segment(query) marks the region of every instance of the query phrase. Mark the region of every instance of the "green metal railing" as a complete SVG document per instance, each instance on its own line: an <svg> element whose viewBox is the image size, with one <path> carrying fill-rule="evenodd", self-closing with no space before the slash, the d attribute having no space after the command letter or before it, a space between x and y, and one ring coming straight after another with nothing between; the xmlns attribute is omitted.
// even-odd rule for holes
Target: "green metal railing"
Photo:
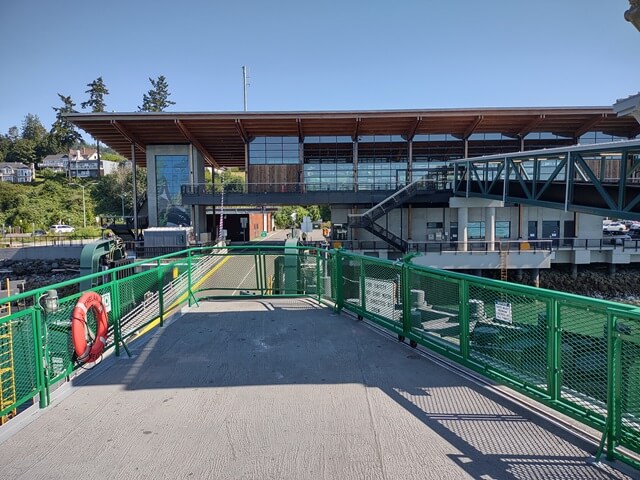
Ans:
<svg viewBox="0 0 640 480"><path fill-rule="evenodd" d="M359 316L368 318L411 342L412 346L420 344L490 378L508 385L526 395L602 432L602 442L597 457L604 451L609 459L621 459L637 468L640 463L634 459L640 452L640 308L611 302L412 265L409 258L402 262L392 262L339 251L334 253L341 274L333 281L337 285L336 308L350 310Z"/></svg>
<svg viewBox="0 0 640 480"><path fill-rule="evenodd" d="M13 303L13 314L0 320L0 333L10 330L11 345L0 338L0 369L9 355L14 392L0 397L13 399L0 405L0 417L7 416L38 398L41 407L48 405L51 389L79 368L70 341L70 315L80 294L79 282L89 279L100 279L94 290L110 301L108 345L118 356L128 340L163 322L177 308L209 298L248 296L269 297L312 297L338 310L345 309L379 324L415 346L422 345L458 363L509 386L602 432L602 441L597 456L604 452L609 459L620 459L638 468L640 451L640 311L637 307L412 265L410 258L395 262L333 250L311 250L306 247L198 247L20 294L2 301ZM57 310L46 310L48 291L57 288L60 297ZM3 391L10 375L1 374ZM89 314L89 326L96 322Z"/></svg>

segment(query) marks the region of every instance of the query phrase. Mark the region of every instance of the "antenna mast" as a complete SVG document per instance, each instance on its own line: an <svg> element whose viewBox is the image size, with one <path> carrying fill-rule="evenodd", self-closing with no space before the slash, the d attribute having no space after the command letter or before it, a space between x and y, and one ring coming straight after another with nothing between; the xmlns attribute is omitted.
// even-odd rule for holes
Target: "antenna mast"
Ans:
<svg viewBox="0 0 640 480"><path fill-rule="evenodd" d="M244 110L246 113L247 109L247 90L248 84L247 79L248 77L247 72L247 68L246 66L242 66L243 78L243 100Z"/></svg>

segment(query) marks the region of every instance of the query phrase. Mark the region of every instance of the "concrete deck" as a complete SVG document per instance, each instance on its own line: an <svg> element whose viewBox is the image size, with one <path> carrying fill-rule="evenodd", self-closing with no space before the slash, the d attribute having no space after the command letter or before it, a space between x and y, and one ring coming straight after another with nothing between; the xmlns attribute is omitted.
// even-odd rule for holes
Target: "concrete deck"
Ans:
<svg viewBox="0 0 640 480"><path fill-rule="evenodd" d="M240 300L202 303L171 324L132 344L134 359L110 357L90 372L76 379L69 395L33 418L10 436L0 430L0 466L0 479L67 479L71 478L186 479L568 479L631 478L604 465L590 464L593 446L488 389L466 380L366 325L306 300Z"/></svg>

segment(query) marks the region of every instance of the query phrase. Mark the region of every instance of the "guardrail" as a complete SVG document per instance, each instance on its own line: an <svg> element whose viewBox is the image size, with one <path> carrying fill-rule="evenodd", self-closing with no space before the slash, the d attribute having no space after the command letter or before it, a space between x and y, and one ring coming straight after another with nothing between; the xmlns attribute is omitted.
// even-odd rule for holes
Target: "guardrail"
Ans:
<svg viewBox="0 0 640 480"><path fill-rule="evenodd" d="M339 310L349 310L360 318L367 318L415 345L420 344L601 431L603 435L597 457L604 451L609 459L620 459L640 469L640 311L637 307L413 265L410 257L394 262L337 250L312 249L308 247L218 247L193 248L2 299L0 308L10 304L14 311L0 320L0 363L3 369L0 417L8 416L38 397L41 408L48 405L51 387L79 368L69 341L70 315L80 294L79 284L90 279L98 284L91 289L107 298L111 306L107 344L119 356L126 341L159 324L178 307L208 298L238 297L243 295L312 297ZM54 288L61 298L52 303ZM88 317L89 326L94 326L95 319Z"/></svg>

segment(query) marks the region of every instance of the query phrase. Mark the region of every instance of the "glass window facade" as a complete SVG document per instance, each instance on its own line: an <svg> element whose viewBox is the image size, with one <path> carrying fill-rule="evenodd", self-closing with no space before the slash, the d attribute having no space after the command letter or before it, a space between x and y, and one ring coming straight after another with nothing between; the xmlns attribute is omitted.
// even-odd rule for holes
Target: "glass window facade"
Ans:
<svg viewBox="0 0 640 480"><path fill-rule="evenodd" d="M510 238L511 234L510 229L510 221L495 221L495 237L499 239L506 239Z"/></svg>
<svg viewBox="0 0 640 480"><path fill-rule="evenodd" d="M468 222L467 227L467 234L469 239L485 239L485 221L479 222Z"/></svg>
<svg viewBox="0 0 640 480"><path fill-rule="evenodd" d="M304 159L303 174L306 191L318 191L322 190L335 191L354 191L353 170L353 144L350 136L315 136L304 138Z"/></svg>
<svg viewBox="0 0 640 480"><path fill-rule="evenodd" d="M394 135L371 135L358 137L358 176L357 181L359 190L394 190L406 183L406 176L408 157L408 142L400 136Z"/></svg>
<svg viewBox="0 0 640 480"><path fill-rule="evenodd" d="M182 205L181 190L181 185L189 183L189 159L187 155L155 155L155 162L156 184L156 197L158 226L187 226L191 224L190 211L188 208Z"/></svg>
<svg viewBox="0 0 640 480"><path fill-rule="evenodd" d="M627 140L627 137L620 137L606 134L602 132L587 132L579 138L578 144L590 144L605 143L610 142Z"/></svg>
<svg viewBox="0 0 640 480"><path fill-rule="evenodd" d="M249 163L255 165L263 164L270 165L295 164L299 164L299 145L297 137L283 136L276 136L274 137L257 137L250 142L249 147Z"/></svg>

